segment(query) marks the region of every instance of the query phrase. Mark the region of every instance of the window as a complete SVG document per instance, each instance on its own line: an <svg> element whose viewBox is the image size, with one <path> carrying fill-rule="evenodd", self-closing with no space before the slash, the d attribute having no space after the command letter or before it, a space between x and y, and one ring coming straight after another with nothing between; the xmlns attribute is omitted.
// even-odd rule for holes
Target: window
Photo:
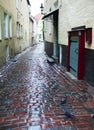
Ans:
<svg viewBox="0 0 94 130"><path fill-rule="evenodd" d="M19 11L21 11L21 0L19 0Z"/></svg>
<svg viewBox="0 0 94 130"><path fill-rule="evenodd" d="M2 34L1 29L2 31L1 26L1 16L0 18L0 41L2 38Z"/></svg>
<svg viewBox="0 0 94 130"><path fill-rule="evenodd" d="M16 25L16 33L18 39L19 37L19 22L17 22Z"/></svg>
<svg viewBox="0 0 94 130"><path fill-rule="evenodd" d="M51 21L49 21L49 35L53 34L52 33L52 26L53 26Z"/></svg>
<svg viewBox="0 0 94 130"><path fill-rule="evenodd" d="M23 38L23 28L21 24L21 38Z"/></svg>
<svg viewBox="0 0 94 130"><path fill-rule="evenodd" d="M19 25L20 31L20 39L21 37L21 25Z"/></svg>
<svg viewBox="0 0 94 130"><path fill-rule="evenodd" d="M16 7L18 10L19 6L19 0L16 0Z"/></svg>
<svg viewBox="0 0 94 130"><path fill-rule="evenodd" d="M7 38L8 38L8 16L5 12L4 14L4 37Z"/></svg>
<svg viewBox="0 0 94 130"><path fill-rule="evenodd" d="M56 9L58 6L58 0L55 0L54 5Z"/></svg>
<svg viewBox="0 0 94 130"><path fill-rule="evenodd" d="M12 38L12 17L10 15L9 20L9 26L10 32L9 35L10 33L10 38Z"/></svg>
<svg viewBox="0 0 94 130"><path fill-rule="evenodd" d="M20 12L21 10L21 4L22 0L16 0L16 7Z"/></svg>
<svg viewBox="0 0 94 130"><path fill-rule="evenodd" d="M23 29L22 24L21 26L19 22L17 22L16 25L16 32L17 38L22 38L23 36Z"/></svg>

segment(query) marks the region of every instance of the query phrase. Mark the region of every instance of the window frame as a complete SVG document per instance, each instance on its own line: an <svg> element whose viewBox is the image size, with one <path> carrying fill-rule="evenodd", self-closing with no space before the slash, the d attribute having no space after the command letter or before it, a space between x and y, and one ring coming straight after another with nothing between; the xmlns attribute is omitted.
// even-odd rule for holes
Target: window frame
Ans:
<svg viewBox="0 0 94 130"><path fill-rule="evenodd" d="M16 35L18 39L19 37L19 22L16 22Z"/></svg>
<svg viewBox="0 0 94 130"><path fill-rule="evenodd" d="M11 39L13 35L13 31L12 28L13 30L12 25L12 17L10 15L9 20L9 35Z"/></svg>
<svg viewBox="0 0 94 130"><path fill-rule="evenodd" d="M21 11L21 6L22 0L16 0L16 7L18 11Z"/></svg>
<svg viewBox="0 0 94 130"><path fill-rule="evenodd" d="M9 31L8 33L9 29L8 26L9 28L8 23L8 18L9 20L8 15L7 13L4 13L4 38L7 39L9 38L9 33L8 35Z"/></svg>
<svg viewBox="0 0 94 130"><path fill-rule="evenodd" d="M16 8L19 9L19 0L16 0Z"/></svg>
<svg viewBox="0 0 94 130"><path fill-rule="evenodd" d="M2 28L1 23L2 25L1 15L0 18L0 40L2 40Z"/></svg>
<svg viewBox="0 0 94 130"><path fill-rule="evenodd" d="M20 25L20 38L23 38L23 27L24 26Z"/></svg>

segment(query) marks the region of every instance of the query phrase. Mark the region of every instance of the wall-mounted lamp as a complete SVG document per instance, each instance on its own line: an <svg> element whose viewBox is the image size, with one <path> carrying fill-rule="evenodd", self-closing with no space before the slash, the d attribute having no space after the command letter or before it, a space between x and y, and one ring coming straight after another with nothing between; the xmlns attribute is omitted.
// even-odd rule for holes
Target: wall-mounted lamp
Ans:
<svg viewBox="0 0 94 130"><path fill-rule="evenodd" d="M40 6L41 12L41 14L44 14L44 10L43 3L41 3L41 8Z"/></svg>
<svg viewBox="0 0 94 130"><path fill-rule="evenodd" d="M88 44L92 44L92 28L86 28L86 41Z"/></svg>

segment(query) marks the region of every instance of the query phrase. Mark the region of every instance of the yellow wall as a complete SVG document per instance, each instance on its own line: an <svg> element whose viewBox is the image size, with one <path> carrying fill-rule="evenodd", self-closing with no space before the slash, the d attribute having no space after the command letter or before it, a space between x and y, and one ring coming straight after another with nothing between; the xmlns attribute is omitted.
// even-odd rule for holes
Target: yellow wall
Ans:
<svg viewBox="0 0 94 130"><path fill-rule="evenodd" d="M29 34L30 38L29 36L30 43L30 46L33 46L34 43L33 42L34 33L33 35L34 31L34 21L33 23L32 19L31 17L29 22L31 23L29 23L30 25L29 31L30 35Z"/></svg>
<svg viewBox="0 0 94 130"><path fill-rule="evenodd" d="M27 0L22 0L22 10L21 8L22 16L21 23L23 23L23 35L24 39L22 40L24 40L23 49L29 47L30 46L29 41L29 8L27 4Z"/></svg>
<svg viewBox="0 0 94 130"><path fill-rule="evenodd" d="M27 0L22 0L20 12L16 7L16 0L0 0L0 16L2 27L1 26L2 34L2 40L0 42L0 65L4 63L5 61L6 63L6 46L9 46L9 52L10 58L17 54L18 53L22 51L28 47L30 46L29 39L29 8L27 2ZM7 13L9 18L10 15L12 18L12 38L8 37L8 39L5 39L4 36L4 13ZM21 37L17 38L17 22L19 22L19 23L23 28L23 37Z"/></svg>
<svg viewBox="0 0 94 130"><path fill-rule="evenodd" d="M11 15L13 25L12 23L12 25L13 31L12 29L13 34L14 34L14 27L13 29L14 23L14 17L12 13L11 13L9 9L8 11L9 6L8 8L8 3L6 0L6 4L2 1L0 1L0 13L1 27L1 36L2 34L1 38L2 37L0 41L0 65L1 65L6 62L6 47L9 46L10 53L9 51L10 55L10 59L13 55L14 57L14 35L11 37L13 38L8 37L8 39L5 39L4 34L4 13L7 13L8 15L8 20ZM9 27L8 29L8 36L9 34ZM8 21L8 26L9 24L9 19ZM4 3L5 7L3 5Z"/></svg>

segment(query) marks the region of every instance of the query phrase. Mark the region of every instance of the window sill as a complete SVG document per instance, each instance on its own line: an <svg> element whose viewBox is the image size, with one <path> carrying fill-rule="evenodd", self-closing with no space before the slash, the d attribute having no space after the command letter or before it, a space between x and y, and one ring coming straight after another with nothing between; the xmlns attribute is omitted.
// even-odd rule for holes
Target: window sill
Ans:
<svg viewBox="0 0 94 130"><path fill-rule="evenodd" d="M10 38L4 38L4 40L8 40Z"/></svg>

